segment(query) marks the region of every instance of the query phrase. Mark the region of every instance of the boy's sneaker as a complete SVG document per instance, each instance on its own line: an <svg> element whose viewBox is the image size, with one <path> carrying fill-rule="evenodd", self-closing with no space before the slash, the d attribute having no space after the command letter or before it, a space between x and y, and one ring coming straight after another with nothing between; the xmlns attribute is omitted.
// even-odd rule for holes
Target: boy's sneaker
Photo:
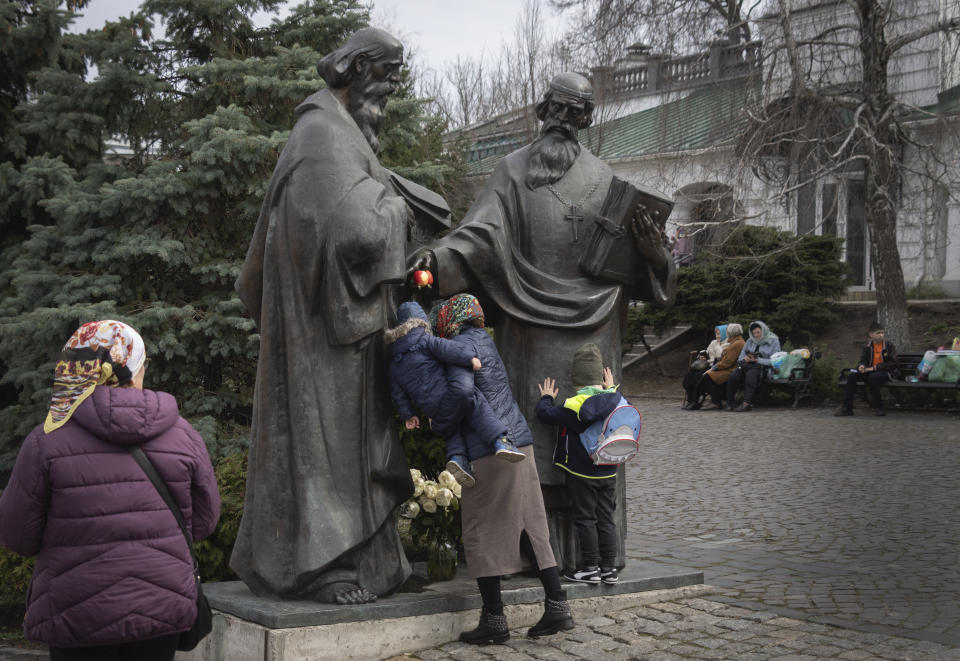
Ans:
<svg viewBox="0 0 960 661"><path fill-rule="evenodd" d="M464 488L470 488L474 486L476 481L474 476L471 471L469 462L466 456L460 454L451 456L445 467L447 471L451 473L457 482Z"/></svg>
<svg viewBox="0 0 960 661"><path fill-rule="evenodd" d="M595 585L601 583L600 571L598 567L570 570L564 570L561 575L565 580L575 582L581 582Z"/></svg>
<svg viewBox="0 0 960 661"><path fill-rule="evenodd" d="M508 461L513 463L521 461L525 458L525 454L516 447L512 440L505 436L494 442L494 451L497 458Z"/></svg>
<svg viewBox="0 0 960 661"><path fill-rule="evenodd" d="M619 580L618 576L618 572L616 568L601 568L600 573L600 578L603 583L608 584L616 584Z"/></svg>

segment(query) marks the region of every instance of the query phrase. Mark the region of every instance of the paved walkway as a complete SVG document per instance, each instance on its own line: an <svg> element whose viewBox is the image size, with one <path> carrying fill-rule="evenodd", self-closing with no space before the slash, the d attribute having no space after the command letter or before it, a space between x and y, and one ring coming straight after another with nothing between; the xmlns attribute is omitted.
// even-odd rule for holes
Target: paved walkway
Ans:
<svg viewBox="0 0 960 661"><path fill-rule="evenodd" d="M466 659L851 659L960 659L960 420L956 415L891 412L881 419L862 409L851 418L833 418L833 409L754 409L753 413L681 412L677 400L639 400L644 416L644 439L649 445L643 459L628 468L628 559L653 560L704 570L706 583L718 589L711 595L580 617L574 631L530 642L519 629L507 645L476 648L455 643L409 656L426 660Z"/></svg>

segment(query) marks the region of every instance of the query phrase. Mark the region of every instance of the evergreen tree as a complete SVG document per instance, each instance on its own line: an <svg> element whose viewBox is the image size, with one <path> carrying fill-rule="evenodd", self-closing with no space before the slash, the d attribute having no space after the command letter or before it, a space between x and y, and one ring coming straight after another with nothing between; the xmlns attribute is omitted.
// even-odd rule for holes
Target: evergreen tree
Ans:
<svg viewBox="0 0 960 661"><path fill-rule="evenodd" d="M323 86L315 67L319 58L369 21L367 7L356 0L308 0L267 27L257 27L250 18L255 11L276 11L282 0L147 0L138 11L81 35L62 34L69 14L52 1L11 3L23 9L19 28L32 34L51 24L55 27L34 42L47 53L24 84L2 99L12 105L0 126L15 147L0 152L0 231L11 236L0 252L0 386L0 477L10 467L22 437L45 415L57 350L79 323L99 318L118 318L141 330L148 347L147 386L176 394L184 414L197 426L215 455L245 444L258 346L257 330L232 290L276 161L293 123L295 105ZM407 85L389 106L383 137L385 163L433 188L442 184L446 167L440 158L440 123L427 116ZM131 154L112 154L107 143L127 144ZM153 39L154 19L164 24L164 39ZM97 77L84 76L95 65Z"/></svg>
<svg viewBox="0 0 960 661"><path fill-rule="evenodd" d="M741 225L718 244L700 254L695 262L678 270L676 304L669 308L646 306L631 315L628 336L638 339L645 326L659 332L680 323L703 329L712 337L714 325L736 322L746 325L757 319L763 320L784 341L802 345L837 319L831 304L843 291L848 277L845 264L840 261L840 244L836 237L811 235L797 236L771 228Z"/></svg>

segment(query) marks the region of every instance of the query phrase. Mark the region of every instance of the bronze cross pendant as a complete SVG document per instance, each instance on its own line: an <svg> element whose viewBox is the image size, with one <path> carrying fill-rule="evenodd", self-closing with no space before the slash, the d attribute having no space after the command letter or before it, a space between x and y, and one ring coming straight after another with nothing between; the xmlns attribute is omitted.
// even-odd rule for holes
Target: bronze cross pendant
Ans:
<svg viewBox="0 0 960 661"><path fill-rule="evenodd" d="M583 215L579 214L576 206L570 206L570 212L564 216L564 219L571 221L573 230L573 242L577 242L579 239L579 233L578 229L579 225L585 218Z"/></svg>

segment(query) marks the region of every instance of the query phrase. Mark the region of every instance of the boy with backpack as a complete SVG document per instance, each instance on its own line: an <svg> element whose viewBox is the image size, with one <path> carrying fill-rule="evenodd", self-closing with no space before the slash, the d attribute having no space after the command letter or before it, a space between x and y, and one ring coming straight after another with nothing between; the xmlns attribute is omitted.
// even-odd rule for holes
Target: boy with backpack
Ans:
<svg viewBox="0 0 960 661"><path fill-rule="evenodd" d="M571 378L577 393L558 406L554 401L559 392L553 378L547 378L538 386L541 396L536 408L537 417L543 422L559 426L553 464L566 472L566 484L578 537L580 554L576 568L564 568L561 575L565 580L593 584L618 582L618 573L615 565L617 550L617 531L613 516L615 511L617 467L627 456L604 456L604 449L596 444L598 432L606 433L616 412L629 409L635 420L632 428L620 440L633 441L639 432L639 416L616 389L610 367L604 367L598 346L594 342L579 346L574 355ZM593 442L590 453L583 441L588 435Z"/></svg>

